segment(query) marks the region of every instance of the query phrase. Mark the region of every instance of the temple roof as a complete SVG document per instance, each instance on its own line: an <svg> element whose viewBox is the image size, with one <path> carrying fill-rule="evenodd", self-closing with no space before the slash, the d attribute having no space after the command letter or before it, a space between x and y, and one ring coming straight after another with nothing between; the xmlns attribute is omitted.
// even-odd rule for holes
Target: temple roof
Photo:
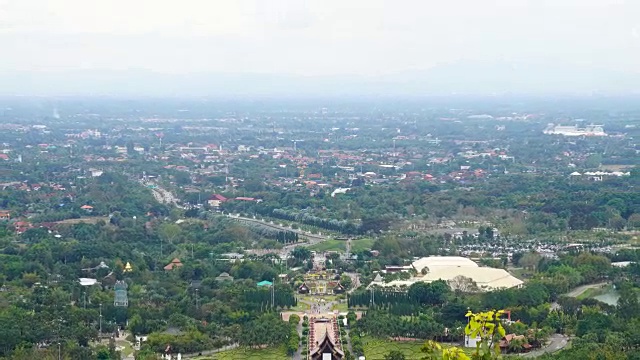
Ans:
<svg viewBox="0 0 640 360"><path fill-rule="evenodd" d="M317 347L310 353L311 359L322 359L322 355L326 353L332 353L332 359L340 360L344 358L344 354L342 350L334 344L328 332L325 333L322 339L319 343Z"/></svg>
<svg viewBox="0 0 640 360"><path fill-rule="evenodd" d="M341 347L339 331L339 326L335 317L329 318L321 317L323 318L312 318L309 336L309 358L312 360L323 360L323 354L331 354L331 360L341 360L345 357ZM320 339L319 341L315 339Z"/></svg>

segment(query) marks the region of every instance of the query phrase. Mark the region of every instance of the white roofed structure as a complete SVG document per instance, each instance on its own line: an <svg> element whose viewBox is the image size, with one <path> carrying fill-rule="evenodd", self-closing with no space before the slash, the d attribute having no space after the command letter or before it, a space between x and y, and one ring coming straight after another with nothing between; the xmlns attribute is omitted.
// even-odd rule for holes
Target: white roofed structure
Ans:
<svg viewBox="0 0 640 360"><path fill-rule="evenodd" d="M427 282L431 282L439 280L443 280L449 282L453 281L456 277L461 276L472 279L476 284L480 291L490 291L509 288L518 287L522 285L523 281L513 276L505 270L501 269L486 267L451 267L449 268L442 268L428 273L422 277L421 281Z"/></svg>
<svg viewBox="0 0 640 360"><path fill-rule="evenodd" d="M87 278L79 278L80 285L83 286L92 286L98 283L97 279Z"/></svg>
<svg viewBox="0 0 640 360"><path fill-rule="evenodd" d="M487 267L481 267L470 259L457 256L433 256L419 259L411 263L419 275L409 280L397 280L386 283L379 278L379 274L369 287L377 286L382 287L394 287L399 288L408 287L417 282L426 282L428 283L439 280L445 280L453 289L459 279L455 278L462 277L470 279L477 285L477 290L472 291L490 291L516 287L520 287L523 283L523 281L511 275L510 273L503 269ZM425 275L420 275L425 268Z"/></svg>
<svg viewBox="0 0 640 360"><path fill-rule="evenodd" d="M478 268L478 265L473 261L467 258L456 256L433 256L429 257L424 257L413 262L412 265L419 274L420 274L425 267L429 273L430 272L435 271L442 268L461 267Z"/></svg>

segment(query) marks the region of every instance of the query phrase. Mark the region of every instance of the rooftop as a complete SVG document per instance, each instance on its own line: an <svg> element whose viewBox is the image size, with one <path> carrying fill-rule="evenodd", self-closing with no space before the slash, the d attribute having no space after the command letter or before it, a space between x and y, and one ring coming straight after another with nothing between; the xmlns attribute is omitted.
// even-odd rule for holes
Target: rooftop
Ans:
<svg viewBox="0 0 640 360"><path fill-rule="evenodd" d="M477 264L468 258L456 256L433 256L429 257L424 257L413 262L412 265L416 270L419 274L426 267L430 272L441 268L460 267L478 268Z"/></svg>

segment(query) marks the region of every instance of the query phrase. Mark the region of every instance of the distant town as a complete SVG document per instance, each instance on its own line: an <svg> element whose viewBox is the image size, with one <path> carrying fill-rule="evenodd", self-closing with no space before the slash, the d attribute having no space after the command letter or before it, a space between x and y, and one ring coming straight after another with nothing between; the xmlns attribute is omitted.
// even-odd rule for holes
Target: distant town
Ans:
<svg viewBox="0 0 640 360"><path fill-rule="evenodd" d="M640 311L638 305L640 210L638 159L640 112L590 111L581 104L487 106L486 102L453 100L450 105L408 100L402 107L394 102L278 101L236 103L190 100L7 99L0 100L0 314L6 334L0 337L0 357L10 359L36 358L95 359L423 359L451 350L472 358L490 340L501 356L576 359L585 354L586 343L631 354L636 348L632 335L625 335L626 346L613 341L634 330Z"/></svg>

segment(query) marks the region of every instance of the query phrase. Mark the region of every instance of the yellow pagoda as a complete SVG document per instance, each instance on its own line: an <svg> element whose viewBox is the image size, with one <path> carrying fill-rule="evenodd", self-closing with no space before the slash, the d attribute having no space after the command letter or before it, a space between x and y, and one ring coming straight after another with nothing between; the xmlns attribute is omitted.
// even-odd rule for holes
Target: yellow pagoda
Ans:
<svg viewBox="0 0 640 360"><path fill-rule="evenodd" d="M128 262L127 262L124 268L123 272L131 272L133 270L131 264Z"/></svg>

